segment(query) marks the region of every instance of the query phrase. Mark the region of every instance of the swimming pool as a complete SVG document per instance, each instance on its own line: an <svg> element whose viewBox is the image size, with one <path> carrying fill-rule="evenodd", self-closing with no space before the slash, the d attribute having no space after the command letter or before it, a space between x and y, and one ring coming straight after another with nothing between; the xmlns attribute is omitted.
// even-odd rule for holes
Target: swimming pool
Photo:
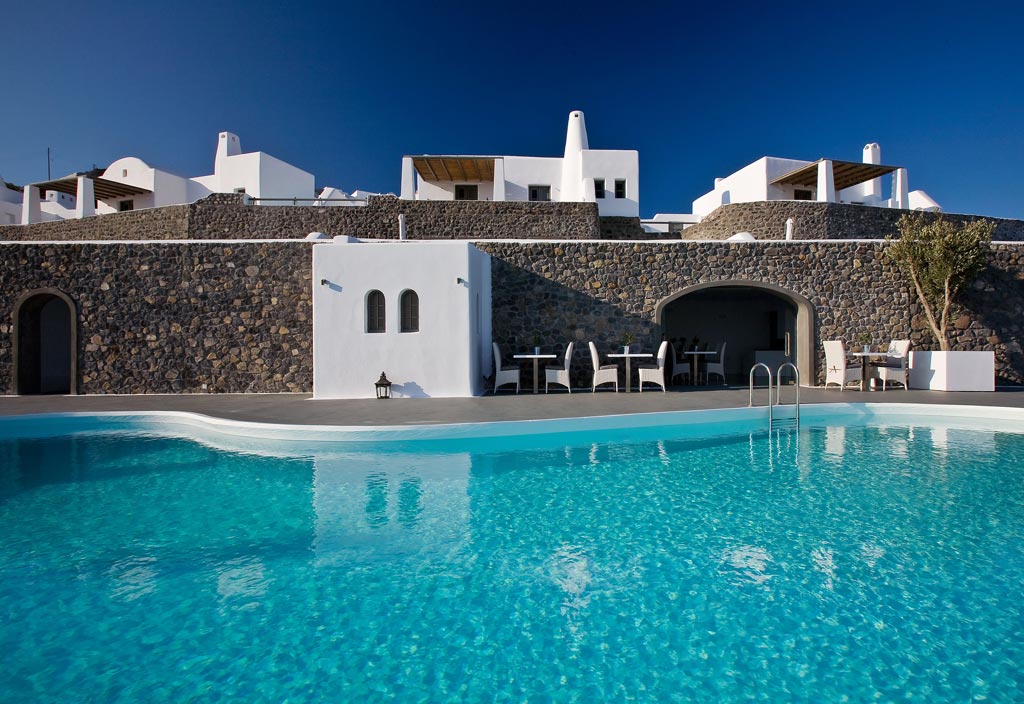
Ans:
<svg viewBox="0 0 1024 704"><path fill-rule="evenodd" d="M989 421L860 413L831 419L820 410L799 429L768 431L754 414L699 426L594 427L475 440L404 437L403 443L318 443L281 437L260 445L247 438L191 439L197 426L179 417L163 426L122 417L8 422L0 447L0 648L5 653L0 700L413 701L806 700L1020 701L1024 696L1024 435L1017 421L996 432Z"/></svg>

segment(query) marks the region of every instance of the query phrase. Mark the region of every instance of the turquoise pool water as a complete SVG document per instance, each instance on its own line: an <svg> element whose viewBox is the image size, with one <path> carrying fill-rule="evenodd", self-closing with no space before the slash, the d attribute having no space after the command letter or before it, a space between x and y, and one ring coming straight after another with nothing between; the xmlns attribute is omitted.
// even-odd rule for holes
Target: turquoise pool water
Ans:
<svg viewBox="0 0 1024 704"><path fill-rule="evenodd" d="M185 439L132 434L0 440L0 701L581 701L1023 701L1024 685L1024 436L999 432L891 425L743 432L696 438L649 430L613 443L513 441L345 451L330 448L280 457L231 453Z"/></svg>

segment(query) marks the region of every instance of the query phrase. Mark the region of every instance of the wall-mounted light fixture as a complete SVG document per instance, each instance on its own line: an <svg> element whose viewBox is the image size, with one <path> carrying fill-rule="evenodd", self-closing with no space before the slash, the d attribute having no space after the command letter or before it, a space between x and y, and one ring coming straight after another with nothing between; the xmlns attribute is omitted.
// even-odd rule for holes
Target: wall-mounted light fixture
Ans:
<svg viewBox="0 0 1024 704"><path fill-rule="evenodd" d="M468 285L468 281L462 277L458 277L456 280L457 285L460 284L464 284Z"/></svg>
<svg viewBox="0 0 1024 704"><path fill-rule="evenodd" d="M324 286L328 285L329 282L328 281L326 278L322 278L320 281L320 285Z"/></svg>

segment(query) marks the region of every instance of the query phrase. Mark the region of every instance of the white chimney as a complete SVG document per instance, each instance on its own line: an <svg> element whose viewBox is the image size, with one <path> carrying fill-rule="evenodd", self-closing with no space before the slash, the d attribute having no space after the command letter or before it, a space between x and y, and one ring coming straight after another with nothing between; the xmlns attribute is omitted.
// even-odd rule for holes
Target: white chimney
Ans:
<svg viewBox="0 0 1024 704"><path fill-rule="evenodd" d="M584 116L583 112L578 110L570 113L568 121L565 149L562 163L561 196L562 201L576 202L585 201L585 193L582 170L582 151L589 148Z"/></svg>

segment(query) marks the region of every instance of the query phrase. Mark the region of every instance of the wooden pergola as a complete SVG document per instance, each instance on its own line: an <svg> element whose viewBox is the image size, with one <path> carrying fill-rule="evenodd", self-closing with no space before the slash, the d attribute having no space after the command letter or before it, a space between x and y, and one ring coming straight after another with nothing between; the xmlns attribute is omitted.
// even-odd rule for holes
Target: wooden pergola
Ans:
<svg viewBox="0 0 1024 704"><path fill-rule="evenodd" d="M457 156L421 155L412 157L414 168L425 181L476 182L489 182L494 180L494 161L501 157L485 156Z"/></svg>
<svg viewBox="0 0 1024 704"><path fill-rule="evenodd" d="M71 174L67 176L45 182L31 184L32 187L39 189L42 194L48 191L56 191L77 197L77 181L80 176L86 176L93 181L94 195L96 199L114 199L152 193L151 190L90 175L88 172L81 174Z"/></svg>
<svg viewBox="0 0 1024 704"><path fill-rule="evenodd" d="M834 187L837 192L858 184L875 179L895 171L900 167L865 163L832 160ZM780 185L785 184L797 186L812 187L817 185L818 166L825 159L820 159L808 165L789 172L770 181L771 185Z"/></svg>

